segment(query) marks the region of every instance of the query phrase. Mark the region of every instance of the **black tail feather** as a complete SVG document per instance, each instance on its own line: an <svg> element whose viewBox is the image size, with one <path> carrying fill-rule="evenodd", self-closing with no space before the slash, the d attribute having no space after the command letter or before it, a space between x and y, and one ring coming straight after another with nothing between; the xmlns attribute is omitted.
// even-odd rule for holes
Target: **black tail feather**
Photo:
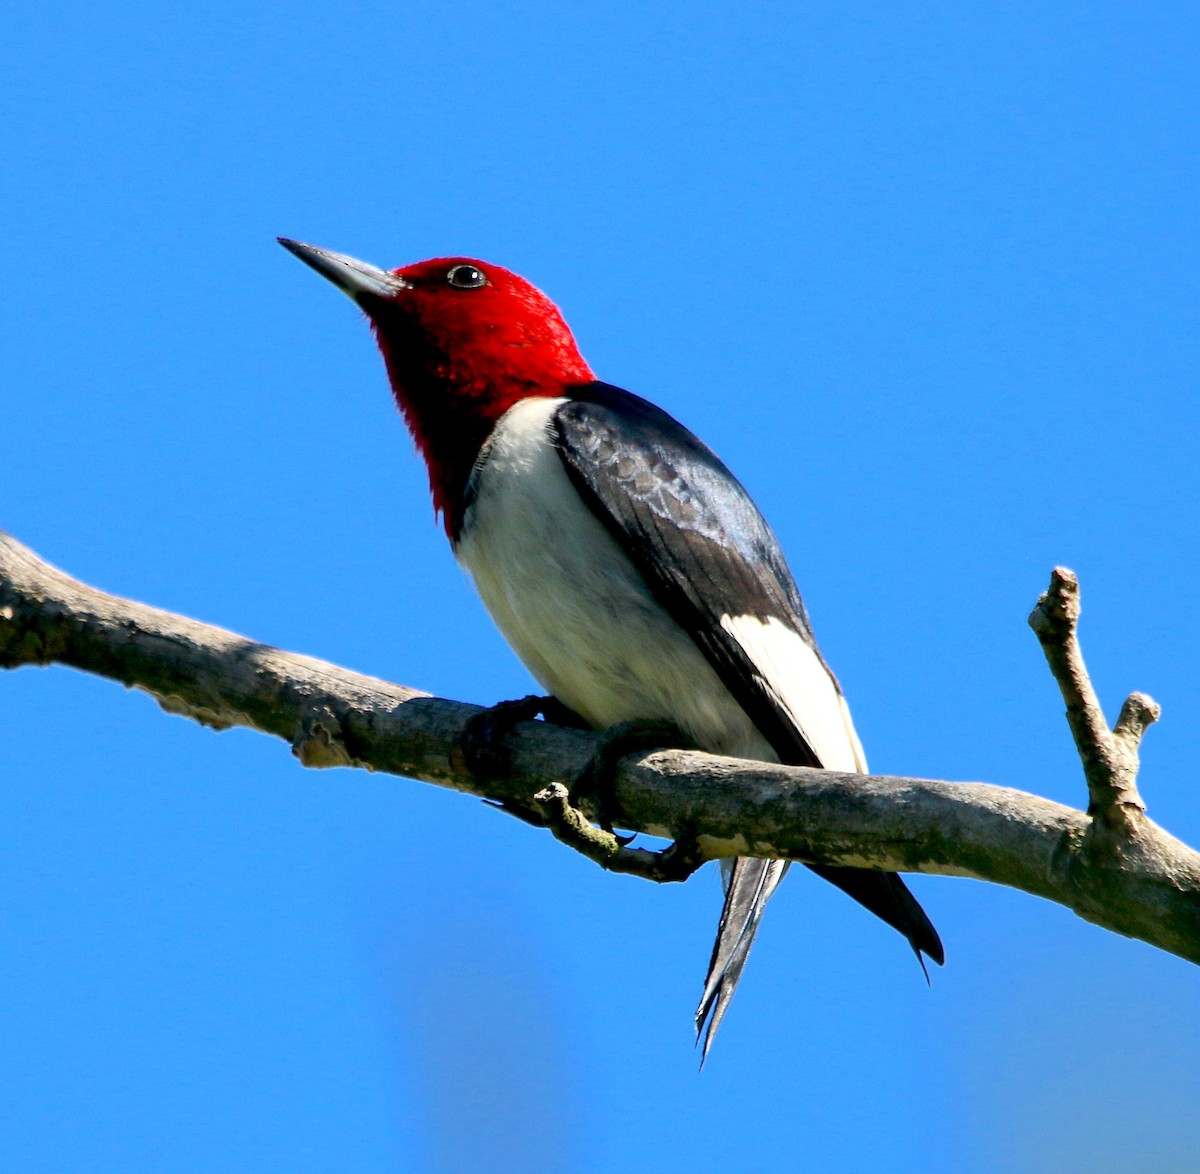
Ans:
<svg viewBox="0 0 1200 1174"><path fill-rule="evenodd" d="M703 993L695 1018L698 1043L703 1034L702 1067L740 979L766 904L788 869L787 861L738 858L729 873L724 903ZM898 874L872 870L807 864L808 869L838 887L908 939L924 971L924 954L938 965L944 965L944 949L934 926Z"/></svg>
<svg viewBox="0 0 1200 1174"><path fill-rule="evenodd" d="M907 939L924 968L922 952L939 966L944 965L944 948L935 928L900 876L894 873L863 869L808 864L808 868L846 893L899 932Z"/></svg>

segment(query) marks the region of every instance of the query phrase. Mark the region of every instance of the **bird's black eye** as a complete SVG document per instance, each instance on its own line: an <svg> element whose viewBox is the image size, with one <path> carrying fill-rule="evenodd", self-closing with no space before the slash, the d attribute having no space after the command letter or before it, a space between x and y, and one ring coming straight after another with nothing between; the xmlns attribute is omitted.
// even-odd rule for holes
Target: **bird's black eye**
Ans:
<svg viewBox="0 0 1200 1174"><path fill-rule="evenodd" d="M487 285L487 277L480 268L471 264L460 264L451 268L447 274L447 280L450 285L459 289L475 289Z"/></svg>

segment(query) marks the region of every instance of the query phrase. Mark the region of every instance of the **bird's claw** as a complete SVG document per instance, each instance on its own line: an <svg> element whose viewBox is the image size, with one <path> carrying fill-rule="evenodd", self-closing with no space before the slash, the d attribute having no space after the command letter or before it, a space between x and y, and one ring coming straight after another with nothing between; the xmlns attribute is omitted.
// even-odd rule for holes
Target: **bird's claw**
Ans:
<svg viewBox="0 0 1200 1174"><path fill-rule="evenodd" d="M600 734L600 744L589 761L570 786L569 796L571 804L578 807L580 799L591 800L595 813L595 821L605 831L613 834L613 823L618 811L614 788L616 773L620 760L630 754L665 748L691 749L693 745L676 725L666 721L647 720L618 723ZM628 845L636 836L616 836L622 847Z"/></svg>
<svg viewBox="0 0 1200 1174"><path fill-rule="evenodd" d="M570 785L568 798L572 806L578 806L581 799L590 801L595 810L595 820L604 831L614 835L620 847L626 847L636 838L636 834L625 836L613 833L613 822L618 810L613 789L619 760L630 754L666 747L692 749L692 744L672 722L647 720L619 723L602 732L596 752ZM504 741L516 725L542 717L553 724L586 729L590 727L576 714L554 698L528 694L525 698L501 702L469 718L459 743L470 772L482 778L503 776L510 768L510 751ZM535 826L545 826L545 821L537 809L508 801L484 800Z"/></svg>
<svg viewBox="0 0 1200 1174"><path fill-rule="evenodd" d="M535 720L540 715L553 724L578 726L581 719L554 698L528 694L525 698L501 702L469 718L460 740L460 746L471 774L484 778L504 776L510 769L510 751L504 742L515 726L523 722Z"/></svg>

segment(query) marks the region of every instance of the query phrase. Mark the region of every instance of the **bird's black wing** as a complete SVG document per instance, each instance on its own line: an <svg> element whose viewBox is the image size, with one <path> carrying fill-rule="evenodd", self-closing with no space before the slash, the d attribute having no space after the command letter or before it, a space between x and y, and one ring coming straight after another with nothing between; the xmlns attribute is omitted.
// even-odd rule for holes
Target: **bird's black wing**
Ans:
<svg viewBox="0 0 1200 1174"><path fill-rule="evenodd" d="M666 412L630 393L600 382L574 388L554 416L554 440L571 482L643 576L655 597L691 636L728 689L784 764L865 769L836 680L820 656L804 606L775 536L743 487L715 454ZM698 1032L707 1021L706 1052L744 966L763 908L786 866L776 861L738 860L727 878L726 901L697 1020ZM919 956L922 951L941 964L944 952L933 926L897 875L877 871L809 866L903 933ZM776 661L758 636L765 632L787 653ZM846 765L847 746L858 765Z"/></svg>

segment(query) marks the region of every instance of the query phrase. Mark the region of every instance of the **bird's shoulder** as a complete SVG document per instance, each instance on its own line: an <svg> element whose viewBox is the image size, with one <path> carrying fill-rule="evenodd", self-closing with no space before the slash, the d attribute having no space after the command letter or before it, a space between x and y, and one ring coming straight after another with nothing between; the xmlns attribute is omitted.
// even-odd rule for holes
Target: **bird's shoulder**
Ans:
<svg viewBox="0 0 1200 1174"><path fill-rule="evenodd" d="M784 621L811 642L812 635L804 605L776 536L745 488L723 461L689 429L651 401L609 384L593 383L572 389L552 415L552 436L572 482L627 548L635 547L636 561L651 560L660 568L691 575L696 567L704 567L704 581L694 588L706 591L708 606L724 613Z"/></svg>

